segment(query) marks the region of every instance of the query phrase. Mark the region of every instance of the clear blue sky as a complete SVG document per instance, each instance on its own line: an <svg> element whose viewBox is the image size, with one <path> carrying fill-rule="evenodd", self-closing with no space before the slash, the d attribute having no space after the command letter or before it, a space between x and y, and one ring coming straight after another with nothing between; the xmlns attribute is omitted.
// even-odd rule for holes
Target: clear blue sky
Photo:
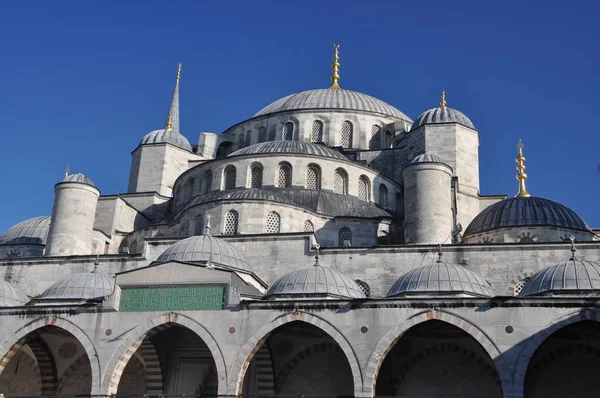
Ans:
<svg viewBox="0 0 600 398"><path fill-rule="evenodd" d="M0 30L0 107L1 123L0 166L3 189L0 198L0 232L25 218L52 214L53 185L61 179L66 164L92 178L105 195L127 191L131 152L145 133L162 127L169 104L177 62L183 61L181 88L181 121L183 133L195 144L201 131L219 132L247 118L272 101L298 91L329 86L332 43L340 42L341 87L370 94L395 106L414 119L424 110L437 106L441 89L447 90L448 105L466 113L480 131L481 190L482 194L516 193L515 160L517 139L524 140L529 192L564 203L579 212L591 226L600 227L595 198L600 196L598 110L600 104L599 1L237 1L131 1L14 1L2 3Z"/></svg>

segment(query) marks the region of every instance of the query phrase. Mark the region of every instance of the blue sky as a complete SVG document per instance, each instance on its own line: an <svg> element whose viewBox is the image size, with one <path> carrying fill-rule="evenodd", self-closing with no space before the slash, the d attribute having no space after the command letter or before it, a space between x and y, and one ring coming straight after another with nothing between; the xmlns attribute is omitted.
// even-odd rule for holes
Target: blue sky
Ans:
<svg viewBox="0 0 600 398"><path fill-rule="evenodd" d="M480 162L482 194L516 193L515 158L518 139L524 140L529 192L573 207L591 226L600 227L600 218L594 199L600 195L598 113L600 102L600 58L598 51L600 1L333 1L131 1L39 1L5 2L2 7L0 30L1 145L0 150L3 190L0 200L0 232L23 219L52 213L53 185L61 179L66 164L94 180L104 195L127 191L131 152L145 133L162 127L169 104L177 62L183 61L181 88L181 131L194 143L202 131L219 132L247 118L276 99L295 92L329 86L332 43L340 42L341 87L377 96L415 119L421 112L438 105L440 90L447 91L448 105L467 113L481 133Z"/></svg>

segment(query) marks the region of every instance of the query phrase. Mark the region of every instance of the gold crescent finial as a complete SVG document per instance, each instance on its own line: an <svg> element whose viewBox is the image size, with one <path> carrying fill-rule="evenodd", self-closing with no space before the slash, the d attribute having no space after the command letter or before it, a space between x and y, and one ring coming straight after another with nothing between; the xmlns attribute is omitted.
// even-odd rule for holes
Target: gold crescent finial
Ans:
<svg viewBox="0 0 600 398"><path fill-rule="evenodd" d="M176 78L178 80L180 80L181 71L182 65L181 61L179 64L178 62L178 68Z"/></svg>
<svg viewBox="0 0 600 398"><path fill-rule="evenodd" d="M338 82L340 78L339 73L339 65L340 67L339 58L339 44L335 44L334 47L334 54L332 68L332 74L331 79L333 83L330 87L330 89L341 89Z"/></svg>
<svg viewBox="0 0 600 398"><path fill-rule="evenodd" d="M524 164L526 159L523 155L523 150L524 145L520 139L517 147L518 151L518 155L515 160L518 165L516 169L520 172L517 174L516 178L519 182L519 191L515 197L530 197L531 195L527 192L525 184L525 180L527 179L527 174L524 172L526 168Z"/></svg>
<svg viewBox="0 0 600 398"><path fill-rule="evenodd" d="M65 177L66 179L69 175L70 171L70 166L68 163L64 171Z"/></svg>
<svg viewBox="0 0 600 398"><path fill-rule="evenodd" d="M165 126L165 130L170 131L173 129L173 125L172 120L173 119L172 114L170 111L167 116L167 118Z"/></svg>
<svg viewBox="0 0 600 398"><path fill-rule="evenodd" d="M441 96L440 107L443 109L447 108L446 107L446 98L445 91L442 91Z"/></svg>

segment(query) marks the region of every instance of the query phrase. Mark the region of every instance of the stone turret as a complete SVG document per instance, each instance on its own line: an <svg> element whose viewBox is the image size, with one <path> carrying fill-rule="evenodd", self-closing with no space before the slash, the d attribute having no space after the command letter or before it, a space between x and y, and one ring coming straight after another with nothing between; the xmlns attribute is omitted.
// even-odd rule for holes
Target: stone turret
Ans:
<svg viewBox="0 0 600 398"><path fill-rule="evenodd" d="M69 175L67 171L63 180L55 185L55 198L47 241L46 256L92 255L92 233L97 205L100 192L90 179L81 174Z"/></svg>
<svg viewBox="0 0 600 398"><path fill-rule="evenodd" d="M451 190L452 169L438 157L427 153L417 156L403 171L404 187L405 196L404 200L405 212L404 234L405 244L432 244L451 243L451 237L453 222Z"/></svg>

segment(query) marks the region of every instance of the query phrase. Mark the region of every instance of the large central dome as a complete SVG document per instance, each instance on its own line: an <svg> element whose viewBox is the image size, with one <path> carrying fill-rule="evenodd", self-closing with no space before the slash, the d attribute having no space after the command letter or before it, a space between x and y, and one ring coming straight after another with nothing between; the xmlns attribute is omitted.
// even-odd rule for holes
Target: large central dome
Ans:
<svg viewBox="0 0 600 398"><path fill-rule="evenodd" d="M254 115L256 117L279 112L294 110L308 110L321 109L344 110L351 110L376 113L397 118L408 121L412 123L412 120L399 110L383 101L365 94L349 90L337 89L316 89L301 92L284 97L270 104Z"/></svg>

